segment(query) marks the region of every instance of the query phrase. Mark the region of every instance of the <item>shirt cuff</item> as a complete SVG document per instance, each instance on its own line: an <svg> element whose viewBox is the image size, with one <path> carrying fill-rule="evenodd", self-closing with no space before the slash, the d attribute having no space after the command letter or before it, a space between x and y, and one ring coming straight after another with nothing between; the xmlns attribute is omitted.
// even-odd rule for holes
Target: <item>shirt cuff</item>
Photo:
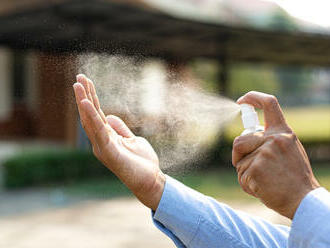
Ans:
<svg viewBox="0 0 330 248"><path fill-rule="evenodd" d="M289 238L289 247L311 247L322 239L322 237L328 237L329 228L330 210L330 193L326 189L322 188L317 188L307 194L301 202L295 213L292 223L291 230Z"/></svg>
<svg viewBox="0 0 330 248"><path fill-rule="evenodd" d="M166 181L164 191L156 212L153 213L153 223L163 232L173 240L177 247L187 247L194 237L198 229L199 224L200 214L198 210L203 203L203 195L189 188L183 184L168 176L166 176ZM194 208L191 208L193 204Z"/></svg>

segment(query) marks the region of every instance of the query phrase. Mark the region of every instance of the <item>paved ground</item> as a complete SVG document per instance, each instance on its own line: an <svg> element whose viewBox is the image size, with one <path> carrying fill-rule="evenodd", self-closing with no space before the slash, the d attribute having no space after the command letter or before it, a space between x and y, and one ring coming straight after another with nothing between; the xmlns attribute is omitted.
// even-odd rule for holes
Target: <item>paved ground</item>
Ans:
<svg viewBox="0 0 330 248"><path fill-rule="evenodd" d="M144 207L136 200L132 198L120 198L108 200L87 200L65 196L60 190L25 190L17 192L4 192L0 193L0 247L13 248L91 248L144 248L148 247L167 248L175 247L167 237L166 237L153 226L150 216L150 211ZM235 207L266 218L271 221L278 223L289 223L286 219L281 218L271 211L266 209L260 204L247 204L231 203Z"/></svg>

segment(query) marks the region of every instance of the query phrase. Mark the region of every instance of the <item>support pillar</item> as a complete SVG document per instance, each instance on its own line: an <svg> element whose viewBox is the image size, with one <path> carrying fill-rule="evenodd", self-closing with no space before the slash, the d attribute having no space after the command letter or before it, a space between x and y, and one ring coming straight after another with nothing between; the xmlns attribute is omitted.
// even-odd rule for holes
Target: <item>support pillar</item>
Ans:
<svg viewBox="0 0 330 248"><path fill-rule="evenodd" d="M39 138L54 141L59 141L71 146L72 146L76 143L77 117L76 108L73 94L72 85L75 79L76 71L75 65L76 61L74 56L65 54L40 54L38 58L39 68L39 93L40 99L37 134Z"/></svg>
<svg viewBox="0 0 330 248"><path fill-rule="evenodd" d="M228 65L227 60L225 56L222 56L219 60L219 71L218 82L220 86L220 91L219 93L224 96L228 96L229 95L228 88L228 78L229 80Z"/></svg>

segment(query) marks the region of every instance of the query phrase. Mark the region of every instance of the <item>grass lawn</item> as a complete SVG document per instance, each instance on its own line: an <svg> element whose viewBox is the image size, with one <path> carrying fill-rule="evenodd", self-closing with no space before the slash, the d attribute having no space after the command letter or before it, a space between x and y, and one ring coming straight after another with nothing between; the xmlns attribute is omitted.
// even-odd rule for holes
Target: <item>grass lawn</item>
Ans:
<svg viewBox="0 0 330 248"><path fill-rule="evenodd" d="M256 199L246 194L240 187L237 181L235 169L228 168L230 169L215 169L175 176L178 180L204 194L226 201L257 201ZM118 180L107 180L103 179L101 180L94 180L77 183L65 186L63 189L65 193L82 197L95 198L100 198L104 199L113 197L124 196L133 196L124 185ZM318 164L314 166L314 171L322 186L330 190L330 164Z"/></svg>
<svg viewBox="0 0 330 248"><path fill-rule="evenodd" d="M220 169L208 171L182 176L177 177L180 181L189 186L207 195L220 199L227 201L255 201L256 199L250 196L243 191L237 181L236 173L234 169ZM322 186L330 190L330 164L318 164L313 166L314 173Z"/></svg>
<svg viewBox="0 0 330 248"><path fill-rule="evenodd" d="M287 108L283 109L285 117L288 123L302 141L330 141L330 106L313 106L311 107ZM235 121L227 127L226 132L226 136L228 139L232 139L237 136L240 135L243 129L240 118L239 116ZM263 124L263 116L262 112L259 112L259 119Z"/></svg>

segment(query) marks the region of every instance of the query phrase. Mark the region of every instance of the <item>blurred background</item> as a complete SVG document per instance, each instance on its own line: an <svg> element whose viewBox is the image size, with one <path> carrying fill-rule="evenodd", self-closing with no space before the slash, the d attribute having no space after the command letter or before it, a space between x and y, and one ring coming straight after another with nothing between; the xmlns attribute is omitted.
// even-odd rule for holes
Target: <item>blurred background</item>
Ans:
<svg viewBox="0 0 330 248"><path fill-rule="evenodd" d="M114 67L105 67L101 72L111 68L112 80L119 79L130 68L148 69L167 78L166 82L174 79L185 85L200 89L209 94L223 96L234 100L252 89L276 95L283 109L288 122L301 140L309 155L315 174L323 186L330 188L330 22L324 1L313 1L313 5L293 0L282 1L240 0L56 0L47 1L34 0L0 0L0 247L128 247L174 247L170 240L153 227L149 210L142 206L114 176L97 161L91 152L89 143L80 125L72 89L76 73L91 72L108 61L122 61ZM277 223L290 224L288 220L267 209L255 199L246 195L239 187L234 170L231 166L231 146L233 139L243 131L239 117L233 121L214 138L210 139L206 155L191 166L183 163L180 170L165 170L171 175L202 193L212 196L237 208ZM119 108L107 107L102 87L97 89L107 113L120 115L125 121L130 118ZM147 95L158 94L161 89L157 81L146 88ZM145 119L159 118L152 111L146 111ZM136 134L144 134L139 127L129 122ZM132 80L138 84L144 83L143 74ZM137 100L148 106L148 101L143 96Z"/></svg>

